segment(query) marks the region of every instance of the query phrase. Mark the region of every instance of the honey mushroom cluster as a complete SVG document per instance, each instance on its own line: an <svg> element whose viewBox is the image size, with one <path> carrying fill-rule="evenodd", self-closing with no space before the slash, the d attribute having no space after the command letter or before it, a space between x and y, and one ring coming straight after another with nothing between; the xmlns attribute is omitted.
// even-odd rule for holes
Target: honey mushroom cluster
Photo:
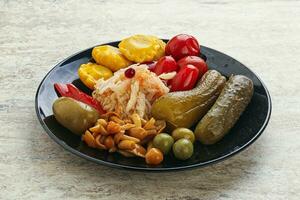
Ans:
<svg viewBox="0 0 300 200"><path fill-rule="evenodd" d="M152 149L148 147L150 147L152 139L163 130L166 126L166 122L162 120L156 120L153 118L147 121L141 118L138 114L134 113L127 119L122 120L117 113L113 112L108 112L100 117L94 126L85 131L81 139L86 142L89 147L96 148L104 150L108 150L110 152L118 152L123 155L127 157L137 156L145 158L147 151L146 149Z"/></svg>

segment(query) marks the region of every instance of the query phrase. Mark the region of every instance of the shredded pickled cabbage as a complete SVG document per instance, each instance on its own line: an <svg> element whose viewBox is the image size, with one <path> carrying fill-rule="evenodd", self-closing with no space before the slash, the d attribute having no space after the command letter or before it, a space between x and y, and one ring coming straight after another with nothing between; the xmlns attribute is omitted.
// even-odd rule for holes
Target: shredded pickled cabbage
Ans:
<svg viewBox="0 0 300 200"><path fill-rule="evenodd" d="M98 80L95 87L96 88L93 93L93 97L100 102L104 110L108 112L118 112L121 116L126 117L136 112L141 118L148 119L150 116L151 110L151 106L154 101L161 96L169 92L169 88L165 86L165 85L158 76L154 73L149 71L147 65L143 64L135 64L126 68L118 70L112 77L106 80L102 79ZM133 78L128 78L123 74L128 68L132 68L135 70L135 74Z"/></svg>

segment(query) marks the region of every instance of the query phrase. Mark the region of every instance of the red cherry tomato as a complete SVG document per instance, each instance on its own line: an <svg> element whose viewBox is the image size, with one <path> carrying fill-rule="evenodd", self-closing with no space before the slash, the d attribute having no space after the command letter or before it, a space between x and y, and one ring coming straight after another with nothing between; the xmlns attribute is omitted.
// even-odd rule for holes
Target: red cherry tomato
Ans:
<svg viewBox="0 0 300 200"><path fill-rule="evenodd" d="M163 73L167 73L175 71L177 71L178 67L176 62L174 58L170 56L165 56L161 58L160 58L156 64L153 70L153 72L157 75L159 75Z"/></svg>
<svg viewBox="0 0 300 200"><path fill-rule="evenodd" d="M153 72L154 69L157 62L155 60L154 62L150 61L152 62L148 62L142 63L148 65L148 69Z"/></svg>
<svg viewBox="0 0 300 200"><path fill-rule="evenodd" d="M171 55L177 60L186 56L198 56L200 53L200 47L198 42L193 36L184 34L179 34L171 39L167 44L165 49L166 55Z"/></svg>
<svg viewBox="0 0 300 200"><path fill-rule="evenodd" d="M199 72L199 78L200 78L207 72L208 68L206 62L201 58L197 56L187 56L185 57L180 59L177 63L180 69L185 66L189 64L191 64L198 68Z"/></svg>
<svg viewBox="0 0 300 200"><path fill-rule="evenodd" d="M180 69L180 70L176 75L171 81L171 88L170 90L171 92L176 91L183 91L192 89L194 87L198 80L199 72L198 68L192 65L188 64Z"/></svg>

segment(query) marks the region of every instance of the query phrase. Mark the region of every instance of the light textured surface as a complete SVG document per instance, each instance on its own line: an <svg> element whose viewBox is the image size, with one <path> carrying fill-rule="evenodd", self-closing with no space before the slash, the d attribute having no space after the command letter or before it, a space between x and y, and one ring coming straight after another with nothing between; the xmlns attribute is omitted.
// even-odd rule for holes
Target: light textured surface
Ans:
<svg viewBox="0 0 300 200"><path fill-rule="evenodd" d="M0 0L0 7L0 173L0 199L157 199L209 200L214 199L300 199L300 64L300 1L264 0L241 1L237 0L217 1L161 1L157 0L145 1L88 1L24 1ZM273 113L269 124L263 135L248 149L226 161L206 168L173 173L149 174L113 169L97 165L76 157L65 151L50 139L39 124L34 112L34 99L36 90L44 75L59 61L78 51L100 43L116 40L136 33L147 33L167 38L179 33L188 33L197 37L201 44L220 50L246 64L262 78L269 89L273 100Z"/></svg>

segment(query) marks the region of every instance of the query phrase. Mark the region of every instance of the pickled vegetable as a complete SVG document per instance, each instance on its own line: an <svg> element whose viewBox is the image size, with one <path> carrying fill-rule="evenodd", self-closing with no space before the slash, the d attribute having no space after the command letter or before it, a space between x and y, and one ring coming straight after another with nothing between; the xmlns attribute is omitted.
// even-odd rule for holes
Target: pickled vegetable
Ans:
<svg viewBox="0 0 300 200"><path fill-rule="evenodd" d="M97 80L101 78L105 79L105 80L111 77L113 74L111 70L103 66L93 63L86 63L88 64L83 64L79 67L78 72L79 77L82 82L88 87L93 90Z"/></svg>
<svg viewBox="0 0 300 200"><path fill-rule="evenodd" d="M199 74L199 70L193 65L192 65L189 64L180 69L180 70L170 82L170 90L171 92L178 91L185 91L193 89L196 84L198 80Z"/></svg>
<svg viewBox="0 0 300 200"><path fill-rule="evenodd" d="M123 56L118 48L108 45L102 45L100 46L94 47L92 51L92 56L94 60L95 60L97 64L102 65L108 68L114 72L122 68L124 68L132 64L132 63Z"/></svg>
<svg viewBox="0 0 300 200"><path fill-rule="evenodd" d="M156 54L153 59L155 61L159 60L161 57L165 56L165 51L166 43L160 39L154 36L152 36L156 41L159 45L159 48L156 52Z"/></svg>
<svg viewBox="0 0 300 200"><path fill-rule="evenodd" d="M174 72L172 71L177 71L178 66L177 65L176 61L170 56L165 56L161 58L157 61L157 62L153 70L154 73L159 76L160 74Z"/></svg>
<svg viewBox="0 0 300 200"><path fill-rule="evenodd" d="M174 36L167 44L165 49L167 55L171 55L177 60L178 60L186 56L198 56L200 53L200 46L197 40L193 36L185 34L181 34Z"/></svg>
<svg viewBox="0 0 300 200"><path fill-rule="evenodd" d="M185 160L189 158L193 155L193 145L191 141L187 139L183 138L175 142L173 146L173 152L176 158L181 160Z"/></svg>
<svg viewBox="0 0 300 200"><path fill-rule="evenodd" d="M55 83L54 86L55 90L59 93L60 96L65 97L69 97L75 100L79 101L92 107L98 111L101 114L105 113L100 103L96 100L92 98L92 97L81 91L76 87L72 84L68 83L68 84L59 83Z"/></svg>
<svg viewBox="0 0 300 200"><path fill-rule="evenodd" d="M229 80L226 84L222 92L217 100L213 106L205 116L201 120L198 124L195 130L196 138L204 144L214 144L225 136L234 125L251 100L253 93L253 82L248 78L244 76L240 75L235 76L231 76Z"/></svg>
<svg viewBox="0 0 300 200"><path fill-rule="evenodd" d="M187 56L183 58L178 61L177 63L180 69L189 64L191 64L198 68L199 72L199 76L200 78L208 71L208 67L205 61L201 58L197 56Z"/></svg>
<svg viewBox="0 0 300 200"><path fill-rule="evenodd" d="M142 35L133 35L133 36L123 39L118 45L120 50L125 57L129 60L138 63L148 62L152 61L157 60L164 55L164 49L165 45L163 41L159 40L158 38L154 36Z"/></svg>
<svg viewBox="0 0 300 200"><path fill-rule="evenodd" d="M159 133L161 134L156 135L153 140L153 146L161 150L165 155L169 153L170 149L171 149L174 142L174 140L169 134L163 133Z"/></svg>
<svg viewBox="0 0 300 200"><path fill-rule="evenodd" d="M161 97L154 102L152 106L152 114L154 118L158 119L162 119L166 121L170 131L178 127L184 127L189 128L199 121L207 112L213 104L221 92L225 84L226 79L218 72L214 70L209 70L202 78L198 84L194 89L186 91L175 92L169 93Z"/></svg>
<svg viewBox="0 0 300 200"><path fill-rule="evenodd" d="M177 128L172 132L172 136L175 141L180 140L178 139L184 138L190 140L193 144L195 140L195 137L193 131L189 130L191 129L185 128Z"/></svg>
<svg viewBox="0 0 300 200"><path fill-rule="evenodd" d="M95 109L88 105L73 99L69 97L59 97L53 104L53 112L56 119L59 123L74 133L78 135L79 135L83 134L86 130L94 125L99 117L98 113Z"/></svg>

